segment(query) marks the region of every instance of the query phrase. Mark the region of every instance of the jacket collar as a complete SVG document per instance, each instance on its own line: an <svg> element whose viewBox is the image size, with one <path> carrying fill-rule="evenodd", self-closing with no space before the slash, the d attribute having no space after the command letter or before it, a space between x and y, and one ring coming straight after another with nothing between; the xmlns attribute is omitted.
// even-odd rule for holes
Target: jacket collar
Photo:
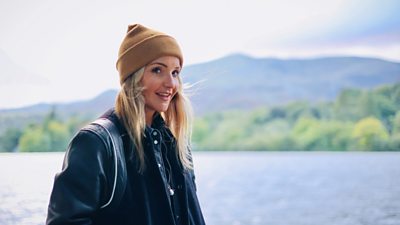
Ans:
<svg viewBox="0 0 400 225"><path fill-rule="evenodd" d="M126 128L125 127L120 120L117 115L115 111L115 109L114 107L107 110L102 116L101 114L100 118L107 118L109 119L115 124L119 131L121 135L123 135L127 134Z"/></svg>
<svg viewBox="0 0 400 225"><path fill-rule="evenodd" d="M150 132L154 129L156 129L161 132L164 137L167 141L172 142L176 139L175 138L168 126L166 124L163 118L160 113L157 112L154 116L153 119L151 127L147 126L146 127L146 131L150 131Z"/></svg>
<svg viewBox="0 0 400 225"><path fill-rule="evenodd" d="M165 127L166 127L165 122L163 118L160 113L157 112L154 116L153 119L151 127L155 129L161 130L162 129Z"/></svg>
<svg viewBox="0 0 400 225"><path fill-rule="evenodd" d="M154 115L151 127L147 126L146 127L145 129L151 131L152 129L156 129L162 132L167 134L168 138L170 138L174 139L174 137L172 133L168 127L167 127L165 122L163 118L160 113L156 112L156 114ZM115 111L114 107L104 113L100 118L108 118L114 122L120 132L121 135L126 135L127 133L125 126L124 127L122 123L118 117Z"/></svg>

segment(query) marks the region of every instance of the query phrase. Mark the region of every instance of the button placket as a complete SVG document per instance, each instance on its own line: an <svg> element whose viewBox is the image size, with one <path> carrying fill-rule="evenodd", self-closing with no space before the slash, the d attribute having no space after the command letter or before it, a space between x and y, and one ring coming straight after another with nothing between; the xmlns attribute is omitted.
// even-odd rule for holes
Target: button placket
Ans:
<svg viewBox="0 0 400 225"><path fill-rule="evenodd" d="M163 172L164 172L163 169L162 159L160 145L157 144L159 144L159 140L156 138L159 138L158 132L154 129L150 131L150 132L153 137L151 139L153 143L153 147L152 147L154 151L156 158L156 162L159 169Z"/></svg>
<svg viewBox="0 0 400 225"><path fill-rule="evenodd" d="M160 140L157 140L161 137L160 136L157 130L153 130L152 133L152 134L154 138L153 143L156 145L160 143Z"/></svg>
<svg viewBox="0 0 400 225"><path fill-rule="evenodd" d="M167 186L168 182L166 176L165 166L162 158L161 145L161 141L162 137L159 131L155 129L152 129L150 133L152 137L153 147L152 147L154 151L156 157L157 165L161 174L163 181L167 188Z"/></svg>

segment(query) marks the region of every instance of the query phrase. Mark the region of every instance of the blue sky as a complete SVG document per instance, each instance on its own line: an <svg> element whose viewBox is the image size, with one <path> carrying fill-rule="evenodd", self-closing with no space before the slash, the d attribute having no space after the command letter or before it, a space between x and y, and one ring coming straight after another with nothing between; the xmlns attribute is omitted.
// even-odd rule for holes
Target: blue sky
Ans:
<svg viewBox="0 0 400 225"><path fill-rule="evenodd" d="M57 1L45 0L29 1L15 0L0 2L0 54L9 61L0 63L2 69L0 75L0 108L16 107L41 102L62 102L90 98L109 88L118 88L118 76L115 65L119 45L125 33L128 24L140 23L172 35L178 40L184 52L186 65L212 60L228 54L240 52L257 57L273 57L286 58L313 57L335 55L351 55L381 58L400 62L400 1L390 0L327 0L323 1L303 0L294 1L284 0L257 0L235 1L222 0L218 1L207 0L199 1L188 0L150 1L93 1L63 0Z"/></svg>

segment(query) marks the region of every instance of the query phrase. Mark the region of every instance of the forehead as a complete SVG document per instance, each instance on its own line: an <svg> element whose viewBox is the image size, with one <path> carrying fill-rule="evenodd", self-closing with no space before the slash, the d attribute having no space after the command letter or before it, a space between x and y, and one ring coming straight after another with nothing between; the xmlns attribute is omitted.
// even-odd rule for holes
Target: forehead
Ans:
<svg viewBox="0 0 400 225"><path fill-rule="evenodd" d="M180 69L180 61L178 57L172 56L163 56L156 59L149 63L150 64L163 64L168 67L179 67Z"/></svg>

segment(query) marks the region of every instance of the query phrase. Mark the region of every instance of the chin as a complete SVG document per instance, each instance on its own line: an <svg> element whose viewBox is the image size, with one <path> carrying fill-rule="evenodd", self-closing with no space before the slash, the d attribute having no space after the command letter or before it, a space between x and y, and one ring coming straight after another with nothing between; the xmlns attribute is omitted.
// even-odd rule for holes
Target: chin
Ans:
<svg viewBox="0 0 400 225"><path fill-rule="evenodd" d="M166 112L168 109L168 107L164 108L165 107L161 108L160 108L156 110L157 112L162 113Z"/></svg>
<svg viewBox="0 0 400 225"><path fill-rule="evenodd" d="M160 112L166 112L169 108L171 106L169 103L168 105L164 105L161 107L160 108Z"/></svg>

